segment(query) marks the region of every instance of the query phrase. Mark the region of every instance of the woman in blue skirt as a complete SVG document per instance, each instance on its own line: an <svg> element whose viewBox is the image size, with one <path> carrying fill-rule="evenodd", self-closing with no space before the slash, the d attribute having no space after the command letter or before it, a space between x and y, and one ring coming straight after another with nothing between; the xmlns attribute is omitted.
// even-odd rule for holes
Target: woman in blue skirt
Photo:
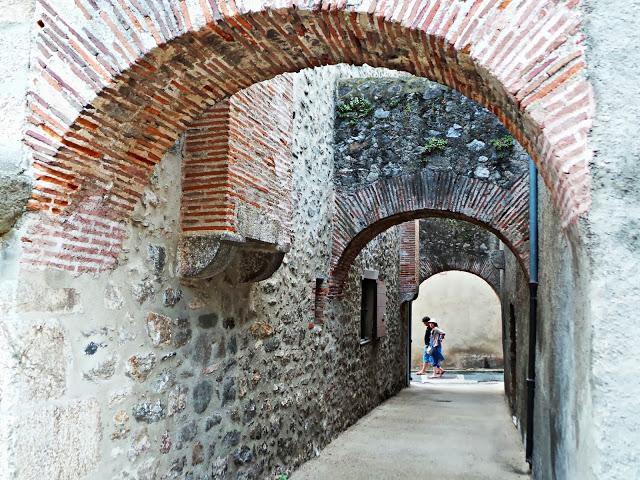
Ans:
<svg viewBox="0 0 640 480"><path fill-rule="evenodd" d="M443 377L444 371L441 367L441 363L446 359L442 353L442 342L446 334L443 330L438 327L438 323L430 319L427 326L431 327L430 346L430 350L431 362L433 366L433 374L431 378Z"/></svg>

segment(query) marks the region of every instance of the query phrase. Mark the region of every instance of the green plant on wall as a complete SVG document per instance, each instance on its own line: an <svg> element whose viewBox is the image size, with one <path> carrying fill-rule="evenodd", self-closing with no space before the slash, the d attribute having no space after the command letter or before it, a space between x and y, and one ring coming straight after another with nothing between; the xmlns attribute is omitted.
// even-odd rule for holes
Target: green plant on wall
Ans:
<svg viewBox="0 0 640 480"><path fill-rule="evenodd" d="M505 136L498 138L490 140L490 144L494 147L498 154L498 158L505 158L513 149L515 145L515 139L510 135L505 135Z"/></svg>
<svg viewBox="0 0 640 480"><path fill-rule="evenodd" d="M288 480L288 476L284 474L280 474L276 479L277 480Z"/></svg>
<svg viewBox="0 0 640 480"><path fill-rule="evenodd" d="M356 96L351 98L347 101L337 106L337 115L341 118L348 120L350 124L355 125L361 120L369 116L373 111L373 105L366 99L360 96Z"/></svg>
<svg viewBox="0 0 640 480"><path fill-rule="evenodd" d="M444 151L444 150L448 144L448 140L441 138L431 137L427 139L427 142L422 147L422 155L429 155L436 152L440 151Z"/></svg>

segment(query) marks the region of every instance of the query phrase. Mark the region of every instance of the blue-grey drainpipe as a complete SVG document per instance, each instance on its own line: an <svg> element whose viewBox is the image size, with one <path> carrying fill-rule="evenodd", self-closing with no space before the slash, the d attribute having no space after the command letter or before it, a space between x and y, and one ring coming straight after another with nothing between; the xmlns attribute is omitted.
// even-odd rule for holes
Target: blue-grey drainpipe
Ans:
<svg viewBox="0 0 640 480"><path fill-rule="evenodd" d="M532 469L533 463L534 431L534 415L536 350L537 332L537 303L538 281L538 173L533 160L529 158L529 242L530 246L529 259L529 279L530 302L529 315L529 341L527 387L527 408L526 431L526 460Z"/></svg>

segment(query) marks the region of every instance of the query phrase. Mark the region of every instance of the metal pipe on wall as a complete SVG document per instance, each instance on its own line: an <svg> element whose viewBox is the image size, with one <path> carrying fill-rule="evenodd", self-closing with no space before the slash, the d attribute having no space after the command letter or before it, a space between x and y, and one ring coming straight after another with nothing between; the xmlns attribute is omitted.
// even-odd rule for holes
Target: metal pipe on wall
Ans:
<svg viewBox="0 0 640 480"><path fill-rule="evenodd" d="M406 379L406 387L410 386L411 380L411 361L412 339L412 302L408 301L403 303L404 309L404 319L407 323L407 334L406 357L407 372Z"/></svg>
<svg viewBox="0 0 640 480"><path fill-rule="evenodd" d="M529 214L530 272L529 289L530 297L529 320L529 340L527 386L527 408L526 431L526 459L531 469L533 464L534 432L534 407L535 395L537 326L537 303L538 281L538 172L533 160L529 158Z"/></svg>

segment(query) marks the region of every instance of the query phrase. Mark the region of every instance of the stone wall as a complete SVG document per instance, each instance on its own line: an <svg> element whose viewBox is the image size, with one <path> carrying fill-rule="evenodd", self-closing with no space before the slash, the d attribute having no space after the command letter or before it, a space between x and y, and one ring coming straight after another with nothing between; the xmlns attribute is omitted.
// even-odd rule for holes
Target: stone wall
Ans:
<svg viewBox="0 0 640 480"><path fill-rule="evenodd" d="M561 454L576 452L578 476L598 478L630 478L640 470L640 449L636 448L640 421L637 410L640 387L638 380L640 325L637 312L640 301L640 236L640 192L637 185L640 174L640 139L636 133L640 109L640 99L637 80L640 70L637 53L625 46L640 43L640 32L634 20L638 13L638 3L632 0L620 0L611 10L611 4L603 0L585 0L581 5L587 21L585 28L585 53L588 73L593 82L596 104L594 128L590 133L590 142L596 152L591 167L593 171L593 207L574 235L573 256L579 259L581 268L574 311L578 320L574 333L580 342L573 356L573 365L581 371L574 381L580 390L575 399L578 410L575 433L565 441L568 447Z"/></svg>
<svg viewBox="0 0 640 480"><path fill-rule="evenodd" d="M476 223L493 232L515 252L524 266L528 262L528 178L527 173L528 155L493 114L459 93L422 78L390 79L363 78L340 81L337 95L338 111L336 118L336 205L333 269L335 278L339 279L343 268L369 239L390 226L409 220L433 216L450 217Z"/></svg>
<svg viewBox="0 0 640 480"><path fill-rule="evenodd" d="M34 25L33 18L35 0L10 0L4 3L0 16L0 59L4 65L0 81L0 106L3 116L3 120L0 125L0 194L0 236L9 231L15 222L23 212L27 201L30 196L32 179L27 175L21 175L28 167L28 154L23 143L23 131L27 105L27 96L32 30Z"/></svg>
<svg viewBox="0 0 640 480"><path fill-rule="evenodd" d="M593 336L588 310L590 300L586 292L585 284L588 261L584 258L585 246L578 238L575 230L563 231L558 212L545 188L541 186L539 212L540 236L540 263L538 299L538 320L536 360L535 428L535 446L534 467L538 478L589 478L587 471L598 463L590 461L580 462L569 459L579 458L583 451L591 448L592 437L586 425L592 425L592 388L597 382L590 378L591 350L598 340ZM604 478L625 478L615 475L609 476L605 474Z"/></svg>
<svg viewBox="0 0 640 480"><path fill-rule="evenodd" d="M317 277L326 276L331 252L333 80L342 74L357 75L357 69L303 71L293 83L296 102L293 184L293 246L277 273L267 281L253 285L233 284L233 278L181 281L176 274L176 246L179 238L180 170L183 146L180 141L158 164L127 228L124 249L113 272L75 276L68 272L24 270L19 266L21 228L3 237L0 290L0 306L4 313L0 327L0 411L3 445L0 468L12 478L250 478L259 479L289 472L363 415L405 386L406 326L400 324L398 232L395 228L378 237L356 260L350 272L342 300L328 300L322 318L315 317L313 289ZM387 336L365 345L360 344L360 274L364 268L378 270L387 284Z"/></svg>
<svg viewBox="0 0 640 480"><path fill-rule="evenodd" d="M450 172L467 177L488 180L503 188L509 189L527 170L528 155L517 142L495 146L495 142L510 134L494 115L458 92L422 78L411 77L401 80L364 78L340 81L337 94L337 103L348 106L350 99L361 98L368 103L369 111L355 107L336 117L336 186L340 191L354 192L377 181L414 173L427 169Z"/></svg>
<svg viewBox="0 0 640 480"><path fill-rule="evenodd" d="M528 372L529 330L529 288L528 277L513 254L504 247L505 267L500 276L500 293L502 321L502 335L503 343L505 392L512 414L516 417L517 425L524 439L527 403L526 380Z"/></svg>
<svg viewBox="0 0 640 480"><path fill-rule="evenodd" d="M420 221L420 282L424 281L433 275L449 270L460 270L477 275L489 284L498 295L500 288L500 270L504 264L504 255L500 249L500 242L494 234L474 224L453 219L429 218Z"/></svg>
<svg viewBox="0 0 640 480"><path fill-rule="evenodd" d="M592 336L587 311L589 300L585 293L585 247L577 239L574 232L561 229L560 217L546 189L541 186L539 192L539 275L534 424L534 449L533 466L536 479L592 478L589 470L594 463L588 460L577 462L573 460L591 448L589 412L593 412L589 374ZM505 360L505 385L510 406L516 418L523 438L526 433L526 421L529 327L529 301L528 278L513 256L505 250L505 269L502 282L503 330Z"/></svg>

